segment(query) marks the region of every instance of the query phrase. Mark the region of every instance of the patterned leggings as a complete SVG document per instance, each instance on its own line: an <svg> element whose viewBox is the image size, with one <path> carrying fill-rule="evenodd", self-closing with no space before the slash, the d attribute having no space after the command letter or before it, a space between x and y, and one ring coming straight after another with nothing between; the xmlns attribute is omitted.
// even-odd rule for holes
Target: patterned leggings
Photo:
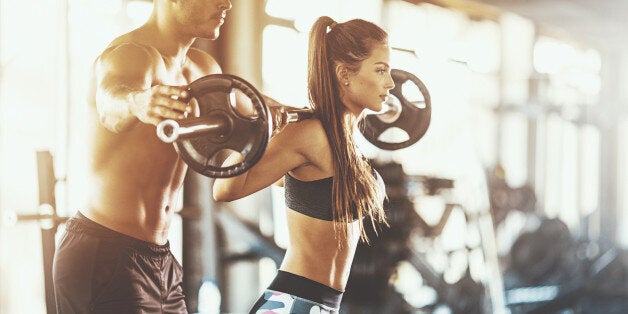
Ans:
<svg viewBox="0 0 628 314"><path fill-rule="evenodd" d="M286 293L269 290L265 290L262 296L250 311L251 314L332 314L339 313L335 310L322 304L321 304Z"/></svg>
<svg viewBox="0 0 628 314"><path fill-rule="evenodd" d="M339 310L339 306L343 292L303 277L280 270L274 280L258 300L248 314L337 314ZM290 291L290 293L280 292L281 291Z"/></svg>

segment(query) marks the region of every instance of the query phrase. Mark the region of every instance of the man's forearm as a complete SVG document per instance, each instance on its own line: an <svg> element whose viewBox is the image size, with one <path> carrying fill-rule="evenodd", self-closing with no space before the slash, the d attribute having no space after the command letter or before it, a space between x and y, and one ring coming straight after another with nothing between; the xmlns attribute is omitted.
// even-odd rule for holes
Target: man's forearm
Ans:
<svg viewBox="0 0 628 314"><path fill-rule="evenodd" d="M136 106L138 101L137 98L141 96L142 91L134 91L127 88L118 88L118 89L104 93L99 93L97 96L97 106L101 124L109 130L115 133L123 132L132 128L138 121L138 120L133 111L133 106Z"/></svg>

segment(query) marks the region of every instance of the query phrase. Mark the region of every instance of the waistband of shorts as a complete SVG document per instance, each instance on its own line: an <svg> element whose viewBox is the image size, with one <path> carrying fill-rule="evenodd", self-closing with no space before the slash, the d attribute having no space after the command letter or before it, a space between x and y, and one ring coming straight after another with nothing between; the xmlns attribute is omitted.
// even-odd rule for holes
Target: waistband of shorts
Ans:
<svg viewBox="0 0 628 314"><path fill-rule="evenodd" d="M91 220L85 216L79 211L77 211L76 215L68 220L65 225L65 229L69 232L79 232L88 234L92 236L103 238L115 238L115 239L127 242L137 248L142 250L147 253L151 253L161 255L167 254L170 252L169 241L162 245L157 244L141 240L119 232L108 228Z"/></svg>
<svg viewBox="0 0 628 314"><path fill-rule="evenodd" d="M339 310L343 292L323 284L301 276L292 273L279 270L277 275L273 281L269 286L268 289L286 293L314 302L327 306L335 311Z"/></svg>

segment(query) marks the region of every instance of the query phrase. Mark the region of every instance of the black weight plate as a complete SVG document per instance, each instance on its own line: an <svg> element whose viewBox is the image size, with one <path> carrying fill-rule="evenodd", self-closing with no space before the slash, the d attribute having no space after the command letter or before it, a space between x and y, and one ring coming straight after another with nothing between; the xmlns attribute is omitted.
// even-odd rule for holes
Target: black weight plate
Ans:
<svg viewBox="0 0 628 314"><path fill-rule="evenodd" d="M262 156L270 138L272 125L269 120L270 113L261 95L250 83L239 77L227 74L216 74L203 77L191 83L188 87L191 97L197 100L199 111L199 116L220 115L224 117L229 121L230 127L224 134L217 135L200 134L199 136L175 141L174 145L176 150L189 167L198 172L209 177L218 178L232 177L241 174L251 168ZM230 166L213 165L211 161L216 154L225 149L230 149L238 152L243 155L243 161ZM235 94L240 91L251 100L256 116L252 117L242 116L234 107Z"/></svg>
<svg viewBox="0 0 628 314"><path fill-rule="evenodd" d="M429 126L431 118L431 101L429 93L426 87L421 80L411 73L397 69L391 69L391 75L395 83L395 87L389 92L398 99L401 105L401 112L398 118L392 122L386 122L379 118L377 114L366 115L359 123L359 129L368 141L377 147L386 150L395 150L405 148L412 145L422 138L426 132ZM400 142L389 142L381 140L380 137L383 133L393 127L399 128L408 134L408 139ZM413 88L405 84L414 84ZM407 95L414 92L415 94Z"/></svg>

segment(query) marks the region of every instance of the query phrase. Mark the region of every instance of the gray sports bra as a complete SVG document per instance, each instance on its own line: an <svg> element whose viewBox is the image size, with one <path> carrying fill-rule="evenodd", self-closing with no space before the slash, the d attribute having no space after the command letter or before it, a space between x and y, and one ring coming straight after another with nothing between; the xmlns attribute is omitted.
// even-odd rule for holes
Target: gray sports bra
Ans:
<svg viewBox="0 0 628 314"><path fill-rule="evenodd" d="M284 179L285 197L286 206L291 209L303 214L320 220L333 221L332 202L332 189L333 177L310 181L301 181L293 177L289 174L286 174ZM385 189L384 183L380 175L374 170L380 190L384 193Z"/></svg>

